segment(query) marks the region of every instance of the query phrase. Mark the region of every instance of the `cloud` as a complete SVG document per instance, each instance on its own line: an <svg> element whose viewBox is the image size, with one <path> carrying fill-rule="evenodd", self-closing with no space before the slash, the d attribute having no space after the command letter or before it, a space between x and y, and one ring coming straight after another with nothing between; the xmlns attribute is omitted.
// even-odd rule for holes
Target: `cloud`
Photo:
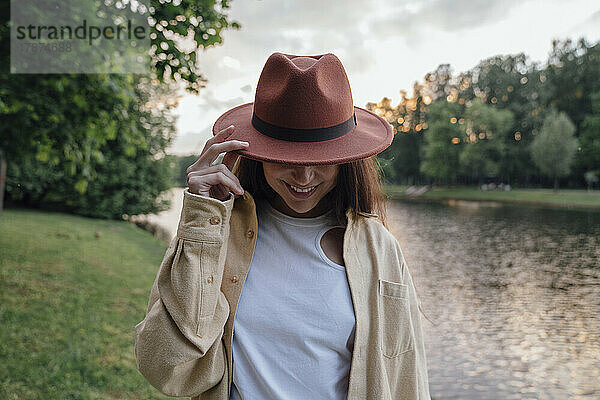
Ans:
<svg viewBox="0 0 600 400"><path fill-rule="evenodd" d="M240 61L234 58L229 56L226 56L222 58L221 66L227 67L234 70L240 70L241 66Z"/></svg>
<svg viewBox="0 0 600 400"><path fill-rule="evenodd" d="M373 22L373 31L378 35L385 35L411 37L418 37L427 33L427 29L433 28L447 32L454 32L471 29L484 25L490 22L497 22L509 16L509 9L521 5L530 0L506 0L500 1L478 0L423 0L418 3L407 2L386 15Z"/></svg>
<svg viewBox="0 0 600 400"><path fill-rule="evenodd" d="M595 31L598 32L598 28L600 25L600 10L598 10L591 15L585 20L580 23L580 28L590 29L595 27ZM577 26L576 26L571 30L576 30Z"/></svg>
<svg viewBox="0 0 600 400"><path fill-rule="evenodd" d="M228 47L228 56L235 54L235 58L240 64L241 71L248 70L249 66L261 61L259 68L254 70L257 78L268 55L275 51L305 55L332 52L340 57L346 69L352 73L367 73L372 67L374 58L382 58L373 43L386 37L398 36L418 42L432 28L447 32L466 30L508 17L508 10L530 0L505 0L499 1L479 0L403 0L392 2L385 0L330 0L325 3L321 0L307 0L299 2L285 2L269 3L262 1L235 1L231 3L230 20L239 21L242 26L240 31L225 31L222 36ZM225 62L221 55L219 60L210 60L213 70L208 65L206 69L209 76L213 73L221 79L230 80L240 75L220 70Z"/></svg>
<svg viewBox="0 0 600 400"><path fill-rule="evenodd" d="M599 10L592 14L588 20L590 22L600 22L600 10Z"/></svg>
<svg viewBox="0 0 600 400"><path fill-rule="evenodd" d="M244 0L231 2L231 18L240 21L243 30L245 21L258 22L251 28L257 28L264 31L268 31L273 28L280 30L306 29L317 30L326 27L333 28L356 29L351 23L360 22L361 18L365 16L365 12L384 4L384 0L379 2L368 0L330 0L326 2L322 0L307 0L296 2L281 2L269 3Z"/></svg>
<svg viewBox="0 0 600 400"><path fill-rule="evenodd" d="M244 103L245 99L242 97L237 97L225 99L220 99L215 95L215 91L211 88L208 87L201 90L200 97L201 102L199 107L203 113L207 113L209 111L219 111L231 108Z"/></svg>
<svg viewBox="0 0 600 400"><path fill-rule="evenodd" d="M246 1L232 2L229 19L237 21L243 26L239 31L232 30L223 32L223 38L228 47L228 55L235 54L235 58L240 62L242 70L249 68L260 59L258 68L254 70L257 79L268 56L275 51L286 53L308 55L332 52L340 57L346 68L360 73L369 69L374 51L367 43L369 39L368 20L375 18L377 8L386 3L367 0L329 0L324 8L323 0L306 0L301 2L280 2L267 4L262 1Z"/></svg>

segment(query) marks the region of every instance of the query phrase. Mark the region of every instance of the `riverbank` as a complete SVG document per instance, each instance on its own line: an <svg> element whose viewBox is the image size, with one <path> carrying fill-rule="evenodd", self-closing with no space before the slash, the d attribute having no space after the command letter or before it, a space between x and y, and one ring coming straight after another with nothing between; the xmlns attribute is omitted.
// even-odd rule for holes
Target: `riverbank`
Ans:
<svg viewBox="0 0 600 400"><path fill-rule="evenodd" d="M0 399L17 399L99 398L106 399L168 399L146 382L136 367L134 350L135 326L145 315L149 293L167 246L147 232L126 221L101 220L65 214L23 209L4 209L0 226L0 352L3 361L0 365Z"/></svg>
<svg viewBox="0 0 600 400"><path fill-rule="evenodd" d="M600 210L600 190L589 193L584 190L562 190L554 194L551 189L513 189L509 191L489 190L485 191L472 187L453 187L445 188L439 187L431 188L424 186L419 187L404 185L384 185L385 189L391 199L438 202L450 205L483 206L501 206L506 203L513 203L535 207L553 207ZM172 203L171 208L158 214L132 216L128 219L142 228L151 232L164 243L168 244L175 235L181 212L184 187L175 187L165 193L166 198L171 199Z"/></svg>
<svg viewBox="0 0 600 400"><path fill-rule="evenodd" d="M419 201L437 201L447 203L452 200L519 204L535 206L569 208L600 210L600 191L574 190L566 189L555 192L551 189L523 189L501 190L481 190L477 187L467 186L433 187L417 187L405 185L385 185L385 190L391 199Z"/></svg>

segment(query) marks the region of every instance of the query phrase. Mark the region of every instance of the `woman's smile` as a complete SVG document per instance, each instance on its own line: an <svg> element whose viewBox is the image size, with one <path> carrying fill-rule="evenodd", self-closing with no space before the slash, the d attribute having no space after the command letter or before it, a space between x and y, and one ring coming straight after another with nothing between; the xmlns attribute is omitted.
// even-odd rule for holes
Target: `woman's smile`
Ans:
<svg viewBox="0 0 600 400"><path fill-rule="evenodd" d="M318 186L318 185L309 186L304 188L300 186L296 186L284 181L283 181L286 185L292 194L293 195L298 198L303 199L310 197L315 191Z"/></svg>
<svg viewBox="0 0 600 400"><path fill-rule="evenodd" d="M310 217L322 214L330 207L325 196L335 187L339 165L311 165L311 166L288 164L262 162L265 179L278 196L274 201L275 208L291 216L304 217Z"/></svg>

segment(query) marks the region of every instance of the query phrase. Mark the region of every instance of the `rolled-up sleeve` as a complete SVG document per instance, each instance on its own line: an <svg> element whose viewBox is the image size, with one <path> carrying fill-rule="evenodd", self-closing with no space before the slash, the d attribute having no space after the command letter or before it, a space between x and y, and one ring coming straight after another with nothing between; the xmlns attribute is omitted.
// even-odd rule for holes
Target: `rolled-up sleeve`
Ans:
<svg viewBox="0 0 600 400"><path fill-rule="evenodd" d="M223 201L193 194L186 188L184 192L183 206L176 236L171 242L164 256L152 288L145 318L136 325L135 355L138 369L147 380L160 391L168 396L189 397L198 396L214 387L227 377L226 355L222 337L229 312L229 304L220 289L222 280L229 233L229 224L234 198L231 193L229 200Z"/></svg>

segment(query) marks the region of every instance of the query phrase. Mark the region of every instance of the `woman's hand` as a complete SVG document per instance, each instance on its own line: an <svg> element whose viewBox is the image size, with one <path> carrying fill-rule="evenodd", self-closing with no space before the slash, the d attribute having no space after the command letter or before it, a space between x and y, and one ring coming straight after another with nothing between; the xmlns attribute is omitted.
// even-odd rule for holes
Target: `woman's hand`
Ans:
<svg viewBox="0 0 600 400"><path fill-rule="evenodd" d="M244 149L249 146L248 142L234 140L226 141L226 138L230 136L234 129L233 124L218 133L207 141L197 161L187 168L187 182L190 192L196 194L217 199L222 201L227 200L230 191L242 195L244 191L238 179L231 171L231 169L237 157L227 157L233 153L227 153L233 150ZM222 164L211 165L219 154L226 152L224 159Z"/></svg>

